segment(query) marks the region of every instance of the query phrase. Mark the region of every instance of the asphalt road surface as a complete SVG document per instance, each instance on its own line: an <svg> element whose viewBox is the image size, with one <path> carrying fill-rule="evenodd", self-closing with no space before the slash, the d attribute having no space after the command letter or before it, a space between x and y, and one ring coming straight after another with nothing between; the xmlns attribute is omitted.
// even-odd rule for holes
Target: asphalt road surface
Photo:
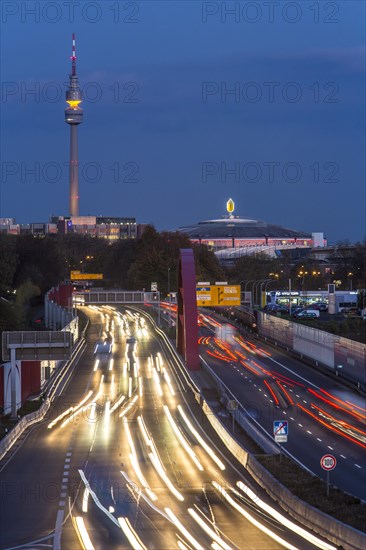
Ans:
<svg viewBox="0 0 366 550"><path fill-rule="evenodd" d="M299 534L299 527L288 524L285 516L276 519L269 510L264 510L259 497L276 508L221 443L202 414L192 392L169 352L165 349L141 316L131 311L120 313L108 307L96 308L86 308L91 320L87 335L87 346L67 385L58 391L46 419L28 431L1 463L0 548L5 549L16 548L93 549L190 549L197 548L270 550L284 547L305 550L315 548L333 549L332 545L311 538L309 533ZM93 355L96 343L105 340L113 343L112 354ZM239 480L253 491L236 487ZM133 338L137 341L126 344L126 338Z"/></svg>

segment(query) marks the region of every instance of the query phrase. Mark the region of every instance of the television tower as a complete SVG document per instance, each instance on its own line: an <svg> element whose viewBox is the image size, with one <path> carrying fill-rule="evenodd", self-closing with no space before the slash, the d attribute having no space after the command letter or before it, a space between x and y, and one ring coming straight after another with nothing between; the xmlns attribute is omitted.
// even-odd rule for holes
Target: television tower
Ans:
<svg viewBox="0 0 366 550"><path fill-rule="evenodd" d="M78 179L78 148L77 127L83 120L83 111L79 104L81 103L82 97L76 72L76 58L75 33L72 36L72 54L71 58L72 64L72 70L69 76L70 82L66 95L66 101L68 105L65 110L65 122L70 125L70 154L69 177L69 206L70 216L79 216L79 202Z"/></svg>

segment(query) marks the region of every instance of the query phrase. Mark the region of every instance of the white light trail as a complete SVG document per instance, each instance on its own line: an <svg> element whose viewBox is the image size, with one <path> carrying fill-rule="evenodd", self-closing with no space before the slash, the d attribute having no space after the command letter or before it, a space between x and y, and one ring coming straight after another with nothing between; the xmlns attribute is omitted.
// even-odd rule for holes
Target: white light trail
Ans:
<svg viewBox="0 0 366 550"><path fill-rule="evenodd" d="M258 521L251 515L239 504L228 494L226 490L222 487L215 481L213 481L212 484L233 508L234 508L250 522L270 537L275 540L289 550L298 550L297 548L286 541L277 535L272 531Z"/></svg>
<svg viewBox="0 0 366 550"><path fill-rule="evenodd" d="M81 478L85 486L89 491L89 493L97 507L119 528L119 524L115 517L101 504L97 496L93 490L91 488L89 483L86 478L84 473L83 470L79 469L78 471Z"/></svg>
<svg viewBox="0 0 366 550"><path fill-rule="evenodd" d="M173 418L169 409L165 404L163 408L169 422L173 430L179 441L189 455L200 471L203 471L203 468L191 447L182 434Z"/></svg>
<svg viewBox="0 0 366 550"><path fill-rule="evenodd" d="M153 366L153 374L154 380L156 384L156 386L159 396L163 396L162 388L161 388L159 376L157 371Z"/></svg>
<svg viewBox="0 0 366 550"><path fill-rule="evenodd" d="M123 394L115 403L110 410L110 413L113 413L121 404L124 401L125 397Z"/></svg>
<svg viewBox="0 0 366 550"><path fill-rule="evenodd" d="M155 359L156 367L156 368L159 373L161 369L160 368L161 365L160 362L158 354Z"/></svg>
<svg viewBox="0 0 366 550"><path fill-rule="evenodd" d="M48 429L52 428L55 424L63 418L70 413L76 413L84 404L89 398L92 394L93 392L90 390L88 393L78 405L70 407L55 419L48 425ZM70 419L68 419L62 424L66 424L66 422Z"/></svg>
<svg viewBox="0 0 366 550"><path fill-rule="evenodd" d="M317 547L323 550L336 550L336 547L324 542L310 532L304 529L290 520L260 499L248 486L240 481L235 484L255 503L255 504L273 517L282 525L293 531L297 534L310 542Z"/></svg>
<svg viewBox="0 0 366 550"><path fill-rule="evenodd" d="M135 447L133 441L129 426L126 419L124 419L124 425L131 451L130 455L130 459L133 467L138 478L142 486L145 490L152 500L157 500L157 496L155 494L151 489L148 483L144 477L139 466Z"/></svg>
<svg viewBox="0 0 366 550"><path fill-rule="evenodd" d="M78 534L79 538L80 541L84 549L85 550L94 550L94 547L91 541L84 522L83 518L79 516L78 516L74 518L76 519L74 524Z"/></svg>
<svg viewBox="0 0 366 550"><path fill-rule="evenodd" d="M124 410L120 413L119 417L124 417L131 409L136 402L138 398L138 395L135 395L131 402L130 402Z"/></svg>
<svg viewBox="0 0 366 550"><path fill-rule="evenodd" d="M99 359L96 359L94 365L93 371L97 371L100 361Z"/></svg>
<svg viewBox="0 0 366 550"><path fill-rule="evenodd" d="M141 540L138 536L136 532L132 527L128 519L129 518L119 517L118 521L123 532L130 543L133 549L134 550L148 550L143 544Z"/></svg>
<svg viewBox="0 0 366 550"><path fill-rule="evenodd" d="M153 504L149 498L142 492L140 488L136 488L136 484L130 479L126 472L122 471L120 471L120 472L127 482L126 486L128 490L129 490L136 500L137 501L141 498L156 512L163 516L165 519L169 520L168 516L163 511ZM137 493L137 497L135 493Z"/></svg>
<svg viewBox="0 0 366 550"><path fill-rule="evenodd" d="M219 537L215 531L198 515L196 511L189 507L188 512L191 516L208 535L224 550L232 550L232 548L223 541L221 537Z"/></svg>
<svg viewBox="0 0 366 550"><path fill-rule="evenodd" d="M175 487L165 472L160 460L157 455L152 452L150 454L149 452L149 457L153 465L157 472L160 476L171 492L179 501L184 501L184 497L183 496Z"/></svg>
<svg viewBox="0 0 366 550"><path fill-rule="evenodd" d="M96 403L94 402L90 404L90 411L89 422L94 422L94 421L96 418Z"/></svg>
<svg viewBox="0 0 366 550"><path fill-rule="evenodd" d="M204 549L199 543L188 531L169 508L165 508L165 511L169 517L170 520L190 543L193 547L196 550L204 550Z"/></svg>
<svg viewBox="0 0 366 550"><path fill-rule="evenodd" d="M87 513L88 509L88 505L89 491L87 488L85 488L83 496L82 505L82 511L85 513Z"/></svg>
<svg viewBox="0 0 366 550"><path fill-rule="evenodd" d="M152 442L148 433L147 430L145 423L141 415L137 417L138 424L144 440L147 446L151 448L152 448Z"/></svg>
<svg viewBox="0 0 366 550"><path fill-rule="evenodd" d="M204 440L198 432L193 426L182 409L181 405L178 405L178 410L190 431L212 459L222 471L225 470L225 466L221 460L217 456L207 443Z"/></svg>
<svg viewBox="0 0 366 550"><path fill-rule="evenodd" d="M164 366L162 369L163 375L166 381L169 388L170 392L172 396L175 396L175 394L170 378L168 373Z"/></svg>

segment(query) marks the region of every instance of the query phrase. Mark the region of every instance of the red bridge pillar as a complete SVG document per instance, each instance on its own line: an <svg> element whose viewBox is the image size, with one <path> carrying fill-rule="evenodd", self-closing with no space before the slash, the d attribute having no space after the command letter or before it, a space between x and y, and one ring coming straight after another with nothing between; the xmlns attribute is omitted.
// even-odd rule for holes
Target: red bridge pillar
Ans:
<svg viewBox="0 0 366 550"><path fill-rule="evenodd" d="M199 362L198 343L198 326L197 315L196 284L195 267L193 249L180 249L178 285L177 304L177 347L178 351L185 359L186 365L189 370L198 370L200 366Z"/></svg>

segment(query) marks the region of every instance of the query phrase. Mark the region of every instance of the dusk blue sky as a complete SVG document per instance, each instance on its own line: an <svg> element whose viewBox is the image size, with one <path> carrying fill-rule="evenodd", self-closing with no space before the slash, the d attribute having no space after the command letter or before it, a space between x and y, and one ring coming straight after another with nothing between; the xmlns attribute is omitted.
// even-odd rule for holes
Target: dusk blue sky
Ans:
<svg viewBox="0 0 366 550"><path fill-rule="evenodd" d="M316 2L307 0L272 3L273 16L267 2L139 1L75 2L73 22L64 2L10 2L2 0L2 75L2 167L0 217L15 217L19 223L46 221L51 214L68 214L69 127L64 122L65 92L70 70L71 32L77 34L77 69L84 96L84 123L79 127L80 213L135 217L139 223L151 222L159 229L171 229L224 215L226 202L231 196L236 204L235 214L261 219L295 229L324 232L329 242L362 240L365 235L365 4L361 1ZM240 93L239 101L232 95L220 97L220 89L233 89L236 85ZM37 14L26 13L37 5L48 9ZM224 14L237 3L240 9L235 15ZM39 182L26 170L34 168L39 172ZM235 168L240 171L236 177L224 171ZM33 87L37 96L23 93Z"/></svg>

